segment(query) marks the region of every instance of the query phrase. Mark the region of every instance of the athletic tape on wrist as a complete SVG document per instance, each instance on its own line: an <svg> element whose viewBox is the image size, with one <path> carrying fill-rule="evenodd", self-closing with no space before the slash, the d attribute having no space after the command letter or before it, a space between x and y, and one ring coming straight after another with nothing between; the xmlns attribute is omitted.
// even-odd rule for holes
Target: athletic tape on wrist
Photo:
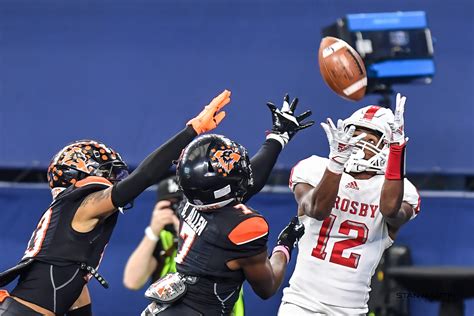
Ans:
<svg viewBox="0 0 474 316"><path fill-rule="evenodd" d="M328 165L327 164L327 169L333 173L338 174L342 174L344 170L344 164L341 164L331 159L330 158Z"/></svg>

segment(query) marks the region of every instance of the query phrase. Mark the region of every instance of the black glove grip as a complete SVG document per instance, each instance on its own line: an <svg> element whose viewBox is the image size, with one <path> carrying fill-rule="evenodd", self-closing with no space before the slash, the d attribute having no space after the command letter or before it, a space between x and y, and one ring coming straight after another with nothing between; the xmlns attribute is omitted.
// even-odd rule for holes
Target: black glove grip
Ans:
<svg viewBox="0 0 474 316"><path fill-rule="evenodd" d="M278 237L277 245L286 247L291 255L292 250L296 245L301 237L303 236L305 228L303 224L299 222L298 216L294 216L291 220L289 224L282 230Z"/></svg>

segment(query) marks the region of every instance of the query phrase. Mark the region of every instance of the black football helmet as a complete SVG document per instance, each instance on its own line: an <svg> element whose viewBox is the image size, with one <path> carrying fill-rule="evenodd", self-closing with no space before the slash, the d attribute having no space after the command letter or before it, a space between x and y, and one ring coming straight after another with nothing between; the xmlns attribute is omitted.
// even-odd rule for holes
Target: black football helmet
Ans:
<svg viewBox="0 0 474 316"><path fill-rule="evenodd" d="M233 201L240 202L247 191L249 187L253 185L253 179L250 161L247 151L244 147L222 135L208 134L197 138L186 147L183 151L177 165L177 177L179 185L184 194L190 203L200 209L219 208Z"/></svg>
<svg viewBox="0 0 474 316"><path fill-rule="evenodd" d="M116 151L102 143L92 140L80 140L67 145L54 156L49 165L47 175L49 185L51 189L60 188L66 188L88 176L99 176L105 178L113 183L124 179L128 174L128 167Z"/></svg>

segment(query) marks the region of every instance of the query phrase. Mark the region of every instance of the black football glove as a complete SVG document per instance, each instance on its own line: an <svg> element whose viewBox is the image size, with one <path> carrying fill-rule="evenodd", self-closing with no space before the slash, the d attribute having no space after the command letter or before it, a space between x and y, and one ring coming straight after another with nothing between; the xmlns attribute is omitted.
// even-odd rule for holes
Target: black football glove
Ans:
<svg viewBox="0 0 474 316"><path fill-rule="evenodd" d="M277 246L284 246L289 252L290 256L293 249L297 244L299 240L304 234L305 228L303 224L299 222L298 216L294 216L291 220L289 224L282 230L278 237Z"/></svg>
<svg viewBox="0 0 474 316"><path fill-rule="evenodd" d="M313 125L314 121L301 122L313 113L309 110L297 116L293 115L298 103L298 98L294 98L290 105L289 100L289 96L287 93L284 98L283 104L281 109L278 109L273 103L269 102L267 104L272 114L273 127L271 133L266 137L275 139L281 143L283 147L292 139L297 132Z"/></svg>

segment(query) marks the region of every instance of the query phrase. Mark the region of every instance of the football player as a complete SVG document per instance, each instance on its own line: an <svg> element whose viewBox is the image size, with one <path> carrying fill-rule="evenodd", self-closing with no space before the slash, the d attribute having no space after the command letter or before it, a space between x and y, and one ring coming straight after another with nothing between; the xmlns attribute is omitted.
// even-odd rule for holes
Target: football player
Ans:
<svg viewBox="0 0 474 316"><path fill-rule="evenodd" d="M263 188L277 159L279 154L283 148L297 132L313 125L314 121L302 122L311 115L311 111L307 111L297 116L293 115L299 100L295 98L291 103L288 94L283 98L283 105L280 110L272 102L266 103L272 114L273 126L261 148L249 161L246 150L241 146L222 136L214 135L204 136L203 140L194 142L187 147L178 166L178 172L193 169L192 173L184 181L182 176L178 178L187 198L193 198L180 213L189 212L192 203L201 203L195 208L203 211L207 209L215 209L220 212L227 212L223 207L227 205L232 206L239 204L239 211L229 213L229 217L219 217L209 225L213 231L202 234L206 237L202 237L210 242L196 247L197 254L202 255L201 251L207 252L220 247L230 247L226 254L217 251L210 264L214 265L218 263L218 270L210 273L212 279L217 275L222 276L223 286L230 286L226 282L231 282L233 297L226 300L225 307L222 312L227 315L234 305L233 315L243 315L243 304L239 293L242 281L225 280L230 277L240 279L239 272L226 273L222 260L226 261L238 257L250 257L255 254L251 247L260 242L257 251L260 255L266 251L266 233L258 237L258 241L239 244L220 244L211 240L225 238L225 231L221 231L221 236L216 235L216 229L221 226L230 234L231 228L235 228L233 234L253 234L249 229L259 229L259 222L255 222L256 227L247 227L253 225L253 219L246 222L238 230L235 226L246 219L242 214L241 207L246 207L241 203L248 200ZM178 246L179 250L175 260L179 272L190 272L189 275L204 274L213 269L205 262L196 265L187 261L185 267L193 266L191 272L179 267L183 262L183 255L192 239L184 237L187 242ZM197 300L204 306L198 306L196 310L202 310L205 315L214 315L216 306L205 308L207 298ZM202 290L199 286L208 279L203 278L201 283L193 289L195 297ZM177 310L173 309L171 313L182 315L187 315L185 310ZM182 228L180 235L190 235L186 228ZM268 230L267 223L263 219L261 224ZM214 300L213 303L218 303L220 312L222 306L220 302ZM151 304L149 313L156 314ZM249 213L248 218L252 212L246 208L245 214ZM192 195L200 195L200 201ZM238 299L241 304L234 304ZM255 172L251 172L251 164ZM214 165L209 165L212 160ZM278 289L279 283L274 289Z"/></svg>
<svg viewBox="0 0 474 316"><path fill-rule="evenodd" d="M179 214L180 226L178 253L176 257L177 273L168 275L154 283L146 292L146 296L153 301L141 315L180 315L185 316L204 315L208 316L229 315L238 297L243 281L247 280L258 295L265 299L273 295L282 283L287 264L290 258L293 247L304 232L304 228L295 217L281 233L270 260L267 253L268 224L262 215L246 206L244 202L250 197L249 193L254 184L253 169L245 147L221 135L210 134L199 137L186 148L178 162L177 169L178 182L187 200L186 204Z"/></svg>
<svg viewBox="0 0 474 316"><path fill-rule="evenodd" d="M289 287L285 289L278 315L366 315L369 296L371 278L385 249L391 245L402 225L416 217L420 208L420 198L413 184L405 178L404 170L406 138L404 132L404 109L406 98L397 94L395 115L388 109L377 106L368 106L358 110L345 120L339 120L336 127L330 119L321 124L326 133L330 148L329 159L313 156L301 161L293 168L290 178L290 185L298 205L298 214L307 231L300 241L297 262Z"/></svg>
<svg viewBox="0 0 474 316"><path fill-rule="evenodd" d="M91 302L87 288L87 282L93 275L104 287L108 287L107 283L97 271L105 248L115 226L120 209L128 205L148 187L156 183L167 174L173 160L177 159L183 148L187 145L198 135L216 128L226 115L221 109L230 102L230 91L225 90L218 96L197 116L189 121L186 127L143 160L134 172L128 176L127 165L116 151L102 143L91 140L78 141L66 146L55 155L48 169L48 177L54 200L42 216L32 235L24 255L19 264L0 275L0 286L10 283L20 274L19 282L10 295L5 291L0 292L0 315L13 316L46 315L50 316L67 314L76 316L91 315Z"/></svg>
<svg viewBox="0 0 474 316"><path fill-rule="evenodd" d="M244 280L248 280L257 294L266 299L274 294L281 284L293 247L302 234L304 228L295 217L280 235L272 257L268 259L267 250L268 224L261 215L243 204L261 190L266 182L281 150L293 137L299 131L313 125L314 121L302 122L311 114L311 110L295 116L294 112L299 101L295 97L290 105L289 96L285 95L282 108L278 109L273 103L267 103L272 115L273 126L260 150L250 160L244 147L221 135L206 135L196 140L185 149L178 162L177 173L179 184L187 200L185 207L179 212L180 226L178 253L176 257L176 265L178 273L166 276L156 282L147 290L146 296L154 301L143 311L142 315L229 315L238 297Z"/></svg>

